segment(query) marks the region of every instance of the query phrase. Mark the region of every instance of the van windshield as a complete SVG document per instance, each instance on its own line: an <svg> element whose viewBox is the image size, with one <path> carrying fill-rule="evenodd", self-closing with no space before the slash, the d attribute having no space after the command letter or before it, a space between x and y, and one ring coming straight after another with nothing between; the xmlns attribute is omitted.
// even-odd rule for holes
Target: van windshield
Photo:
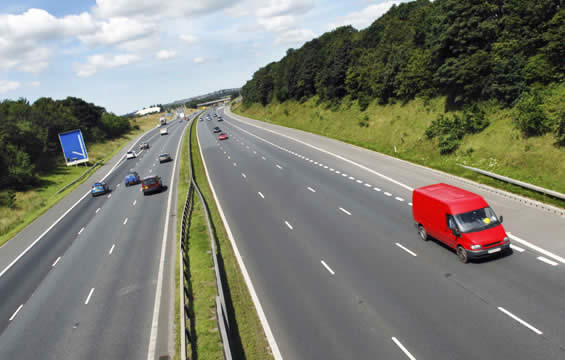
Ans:
<svg viewBox="0 0 565 360"><path fill-rule="evenodd" d="M456 215L454 215L455 220L461 233L468 233L480 231L491 228L495 227L500 224L499 220L493 210L489 207L484 208Z"/></svg>

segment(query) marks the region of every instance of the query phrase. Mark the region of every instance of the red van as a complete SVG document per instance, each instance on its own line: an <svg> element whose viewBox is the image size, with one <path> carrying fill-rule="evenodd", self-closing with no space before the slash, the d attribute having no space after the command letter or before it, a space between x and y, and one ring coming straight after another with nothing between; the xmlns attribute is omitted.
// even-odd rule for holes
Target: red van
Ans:
<svg viewBox="0 0 565 360"><path fill-rule="evenodd" d="M430 236L455 249L460 260L465 263L472 259L510 251L510 241L502 225L502 215L499 219L485 200L480 196L471 192L449 185L441 183L418 188L413 191L413 217L417 225L420 238L425 241Z"/></svg>

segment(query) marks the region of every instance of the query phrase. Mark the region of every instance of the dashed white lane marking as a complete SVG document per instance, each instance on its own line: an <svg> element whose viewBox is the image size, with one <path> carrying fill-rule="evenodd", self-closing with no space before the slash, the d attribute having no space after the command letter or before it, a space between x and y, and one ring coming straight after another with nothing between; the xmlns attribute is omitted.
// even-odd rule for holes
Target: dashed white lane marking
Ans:
<svg viewBox="0 0 565 360"><path fill-rule="evenodd" d="M528 323L510 312L502 307L498 307L499 310L507 315L538 335L542 335L544 333Z"/></svg>
<svg viewBox="0 0 565 360"><path fill-rule="evenodd" d="M124 225L127 224L128 220L128 218L125 218L124 222L123 223Z"/></svg>
<svg viewBox="0 0 565 360"><path fill-rule="evenodd" d="M381 190L380 188L374 187L373 189L378 192L382 191Z"/></svg>
<svg viewBox="0 0 565 360"><path fill-rule="evenodd" d="M224 150L224 154L227 154L226 150L225 152Z"/></svg>
<svg viewBox="0 0 565 360"><path fill-rule="evenodd" d="M113 244L109 251L109 255L111 255L112 254L115 247L115 244Z"/></svg>
<svg viewBox="0 0 565 360"><path fill-rule="evenodd" d="M237 163L235 161L233 164L234 167L237 167Z"/></svg>
<svg viewBox="0 0 565 360"><path fill-rule="evenodd" d="M83 232L85 228L83 226L78 233L79 236L82 232Z"/></svg>
<svg viewBox="0 0 565 360"><path fill-rule="evenodd" d="M401 202L405 201L404 200L403 198L399 197L395 197L395 199Z"/></svg>
<svg viewBox="0 0 565 360"><path fill-rule="evenodd" d="M55 267L57 263L61 260L61 257L58 257L52 265L52 267Z"/></svg>
<svg viewBox="0 0 565 360"><path fill-rule="evenodd" d="M367 183L365 183L364 186L370 188L372 187L372 185Z"/></svg>
<svg viewBox="0 0 565 360"><path fill-rule="evenodd" d="M340 174L342 173L338 170L336 170L335 172L336 174Z"/></svg>
<svg viewBox="0 0 565 360"><path fill-rule="evenodd" d="M384 195L389 196L389 197L393 195L392 194L387 192L384 192Z"/></svg>
<svg viewBox="0 0 565 360"><path fill-rule="evenodd" d="M149 172L152 173L152 169L150 169Z"/></svg>
<svg viewBox="0 0 565 360"><path fill-rule="evenodd" d="M133 205L134 207L136 204L137 200L134 200Z"/></svg>
<svg viewBox="0 0 565 360"><path fill-rule="evenodd" d="M335 275L335 272L328 266L324 260L321 260L321 263L331 275Z"/></svg>
<svg viewBox="0 0 565 360"><path fill-rule="evenodd" d="M228 159L231 159L231 156L228 156Z"/></svg>
<svg viewBox="0 0 565 360"><path fill-rule="evenodd" d="M318 165L318 162L316 161L313 163L316 165Z"/></svg>
<svg viewBox="0 0 565 360"><path fill-rule="evenodd" d="M329 171L334 172L335 170L336 169L330 168Z"/></svg>
<svg viewBox="0 0 565 360"><path fill-rule="evenodd" d="M107 198L109 198L107 199L111 198L111 195L113 194L110 193Z"/></svg>
<svg viewBox="0 0 565 360"><path fill-rule="evenodd" d="M344 177L347 177L348 175L344 173L342 173L343 178Z"/></svg>
<svg viewBox="0 0 565 360"><path fill-rule="evenodd" d="M9 319L9 321L12 321L23 307L23 303L22 306L21 304Z"/></svg>
<svg viewBox="0 0 565 360"><path fill-rule="evenodd" d="M265 199L265 196L260 192L258 192L258 194L261 198Z"/></svg>
<svg viewBox="0 0 565 360"><path fill-rule="evenodd" d="M276 164L276 167L280 169L283 169L280 165Z"/></svg>
<svg viewBox="0 0 565 360"><path fill-rule="evenodd" d="M87 305L89 302L92 296L95 289L96 288L92 288L89 293L86 299L84 304Z"/></svg>
<svg viewBox="0 0 565 360"><path fill-rule="evenodd" d="M311 159L310 158L309 162L312 163L315 161Z"/></svg>
<svg viewBox="0 0 565 360"><path fill-rule="evenodd" d="M411 202L407 204L410 206L413 206L413 203Z"/></svg>
<svg viewBox="0 0 565 360"><path fill-rule="evenodd" d="M525 249L522 248L514 244L511 244L510 247L514 250L520 252L525 252Z"/></svg>
<svg viewBox="0 0 565 360"><path fill-rule="evenodd" d="M244 173L241 174L243 178L247 178L246 174Z"/></svg>
<svg viewBox="0 0 565 360"><path fill-rule="evenodd" d="M255 151L252 152L255 154L257 154L257 152Z"/></svg>
<svg viewBox="0 0 565 360"><path fill-rule="evenodd" d="M411 255L415 257L418 255L414 252L405 247L399 243L396 243L397 246L405 251Z"/></svg>
<svg viewBox="0 0 565 360"><path fill-rule="evenodd" d="M324 166L323 165L324 169L328 169L329 167L325 165Z"/></svg>
<svg viewBox="0 0 565 360"><path fill-rule="evenodd" d="M284 221L285 225L291 230L293 230L293 228L291 224L287 221Z"/></svg>
<svg viewBox="0 0 565 360"><path fill-rule="evenodd" d="M543 262L552 266L557 266L558 264L557 262L553 261L542 256L538 256L537 258L538 260Z"/></svg>
<svg viewBox="0 0 565 360"><path fill-rule="evenodd" d="M341 207L339 207L339 211L340 210L346 214L350 216L352 215L351 212L348 211Z"/></svg>
<svg viewBox="0 0 565 360"><path fill-rule="evenodd" d="M316 190L311 187L307 187L308 190L314 193L316 193Z"/></svg>
<svg viewBox="0 0 565 360"><path fill-rule="evenodd" d="M118 187L122 184L119 183L115 186Z"/></svg>
<svg viewBox="0 0 565 360"><path fill-rule="evenodd" d="M102 208L98 208L96 211L97 214L101 209Z"/></svg>
<svg viewBox="0 0 565 360"><path fill-rule="evenodd" d="M361 184L364 182L361 180L356 180L357 183Z"/></svg>
<svg viewBox="0 0 565 360"><path fill-rule="evenodd" d="M266 159L263 155L262 158L263 160L267 160Z"/></svg>
<svg viewBox="0 0 565 360"><path fill-rule="evenodd" d="M416 359L403 345L396 337L392 337L393 342L398 346L407 357L411 360L416 360Z"/></svg>
<svg viewBox="0 0 565 360"><path fill-rule="evenodd" d="M349 176L350 181L351 180L355 180L355 177L351 176Z"/></svg>

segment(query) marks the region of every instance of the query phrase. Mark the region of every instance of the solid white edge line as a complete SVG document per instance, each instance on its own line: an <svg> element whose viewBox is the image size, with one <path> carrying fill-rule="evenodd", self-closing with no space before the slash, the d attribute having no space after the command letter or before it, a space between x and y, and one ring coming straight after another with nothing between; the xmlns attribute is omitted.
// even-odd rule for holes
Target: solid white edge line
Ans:
<svg viewBox="0 0 565 360"><path fill-rule="evenodd" d="M266 197L260 192L258 192L258 195L262 198L264 199Z"/></svg>
<svg viewBox="0 0 565 360"><path fill-rule="evenodd" d="M411 360L416 360L416 359L403 345L396 337L392 337L393 342L398 346L407 357Z"/></svg>
<svg viewBox="0 0 565 360"><path fill-rule="evenodd" d="M531 248L548 257L563 264L565 264L565 258L561 257L546 250L540 247L520 238L516 236L509 232L507 232L507 234L511 239Z"/></svg>
<svg viewBox="0 0 565 360"><path fill-rule="evenodd" d="M58 257L52 265L52 267L55 267L57 263L61 260L61 257Z"/></svg>
<svg viewBox="0 0 565 360"><path fill-rule="evenodd" d="M147 360L155 360L156 345L157 341L158 326L160 307L165 259L167 244L168 232L170 220L172 196L173 196L174 190L175 173L179 158L179 154L187 129L186 127L185 127L179 140L175 157L175 161L171 172L169 192L166 215L165 226L163 234L162 243L157 281L153 313L151 329L148 348L148 353ZM176 244L176 231L174 234Z"/></svg>
<svg viewBox="0 0 565 360"><path fill-rule="evenodd" d="M327 271L331 273L331 275L335 275L335 272L328 266L324 260L321 260L321 264L325 267Z"/></svg>
<svg viewBox="0 0 565 360"><path fill-rule="evenodd" d="M558 264L557 262L550 260L542 256L538 256L537 259L542 262L543 262L552 266L557 266Z"/></svg>
<svg viewBox="0 0 565 360"><path fill-rule="evenodd" d="M352 215L351 212L348 211L341 207L339 207L339 211L340 210L346 214L350 216Z"/></svg>
<svg viewBox="0 0 565 360"><path fill-rule="evenodd" d="M200 149L200 153L203 163L208 182L210 186L212 193L218 207L219 212L225 227L238 263L256 309L259 318L265 332L265 335L270 345L273 356L275 360L281 360L283 359L265 314L251 280L248 272L241 256L232 232L216 193L213 185L211 181L206 162L203 155L201 145L199 140L198 131L196 131L198 145Z"/></svg>
<svg viewBox="0 0 565 360"><path fill-rule="evenodd" d="M238 119L239 115L233 114L230 109L230 113L228 116L235 120L256 128L262 130L281 136L324 153L328 154L370 172L404 188L413 192L413 188L369 168L344 157L297 139L270 129L268 129L252 123ZM509 236L514 240L519 242L523 245L527 246L561 263L565 264L565 258L550 252L536 245L508 233ZM278 146L253 134L232 123L231 125L260 139L275 146ZM429 170L430 168L423 167Z"/></svg>
<svg viewBox="0 0 565 360"><path fill-rule="evenodd" d="M79 236L85 229L83 226L78 233Z"/></svg>
<svg viewBox="0 0 565 360"><path fill-rule="evenodd" d="M289 229L292 230L293 230L293 228L291 224L287 221L284 221L284 222Z"/></svg>
<svg viewBox="0 0 565 360"><path fill-rule="evenodd" d="M23 307L23 304L21 304L9 319L9 321L12 321Z"/></svg>
<svg viewBox="0 0 565 360"><path fill-rule="evenodd" d="M89 303L92 296L94 292L95 288L91 288L91 289L84 303L86 306Z"/></svg>
<svg viewBox="0 0 565 360"><path fill-rule="evenodd" d="M544 333L543 332L533 326L529 324L525 321L513 314L507 310L501 307L498 307L498 311L499 310L518 322L532 331L538 335L542 335Z"/></svg>
<svg viewBox="0 0 565 360"><path fill-rule="evenodd" d="M397 246L405 251L411 255L415 257L418 255L414 252L405 247L399 243L397 242L396 244Z"/></svg>
<svg viewBox="0 0 565 360"><path fill-rule="evenodd" d="M113 244L109 251L109 255L111 255L112 254L115 247L115 244Z"/></svg>

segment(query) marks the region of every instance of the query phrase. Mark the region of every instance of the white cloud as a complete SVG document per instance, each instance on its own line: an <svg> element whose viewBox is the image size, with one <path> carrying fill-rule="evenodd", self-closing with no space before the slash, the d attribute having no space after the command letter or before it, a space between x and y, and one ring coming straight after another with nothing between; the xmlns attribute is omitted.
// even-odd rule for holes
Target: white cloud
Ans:
<svg viewBox="0 0 565 360"><path fill-rule="evenodd" d="M198 44L200 40L199 37L196 36L191 34L181 34L180 37L181 40L187 44L190 45Z"/></svg>
<svg viewBox="0 0 565 360"><path fill-rule="evenodd" d="M313 0L270 0L267 5L262 7L257 10L257 15L260 17L270 17L286 15L301 15L309 11L313 8Z"/></svg>
<svg viewBox="0 0 565 360"><path fill-rule="evenodd" d="M331 30L341 26L351 25L359 30L367 27L380 17L386 13L393 5L397 5L401 3L401 1L388 1L378 4L371 5L358 12L353 12L339 18L337 22L329 25L328 29Z"/></svg>
<svg viewBox="0 0 565 360"><path fill-rule="evenodd" d="M89 14L85 13L57 18L42 9L30 9L19 15L5 14L0 14L0 70L17 70L26 72L39 73L48 67L50 57L52 52L49 48L42 46L45 42L75 35L87 33L95 28L95 24Z"/></svg>
<svg viewBox="0 0 565 360"><path fill-rule="evenodd" d="M101 46L118 45L147 38L155 34L157 30L157 26L153 23L146 21L138 20L131 18L121 17L118 17L107 20L109 21L98 23L98 29L94 32L86 35L78 36L80 40L89 46Z"/></svg>
<svg viewBox="0 0 565 360"><path fill-rule="evenodd" d="M195 57L192 61L196 64L202 64L214 62L218 61L218 58L216 57Z"/></svg>
<svg viewBox="0 0 565 360"><path fill-rule="evenodd" d="M139 56L132 54L110 55L104 55L101 54L97 55L89 56L86 64L74 64L74 69L76 73L79 77L88 77L93 75L100 69L106 69L123 66L137 62L141 59Z"/></svg>
<svg viewBox="0 0 565 360"><path fill-rule="evenodd" d="M96 15L102 18L107 18L121 16L126 16L130 17L135 16L158 17L175 17L190 16L213 13L233 5L234 0L134 0L96 0L96 6L92 9Z"/></svg>
<svg viewBox="0 0 565 360"><path fill-rule="evenodd" d="M272 32L281 32L290 30L296 26L296 22L295 17L287 15L283 16L267 17L258 17L258 23L265 28L265 30Z"/></svg>
<svg viewBox="0 0 565 360"><path fill-rule="evenodd" d="M168 60L174 58L178 55L176 50L161 50L156 54L156 58L160 60Z"/></svg>
<svg viewBox="0 0 565 360"><path fill-rule="evenodd" d="M312 30L308 29L295 29L280 33L277 37L276 42L278 44L301 44L314 38L315 36Z"/></svg>
<svg viewBox="0 0 565 360"><path fill-rule="evenodd" d="M40 81L33 81L29 83L29 86L35 88L41 87L39 86L41 85Z"/></svg>
<svg viewBox="0 0 565 360"><path fill-rule="evenodd" d="M21 87L21 83L17 82L18 81L0 80L0 94L3 94L17 89Z"/></svg>

